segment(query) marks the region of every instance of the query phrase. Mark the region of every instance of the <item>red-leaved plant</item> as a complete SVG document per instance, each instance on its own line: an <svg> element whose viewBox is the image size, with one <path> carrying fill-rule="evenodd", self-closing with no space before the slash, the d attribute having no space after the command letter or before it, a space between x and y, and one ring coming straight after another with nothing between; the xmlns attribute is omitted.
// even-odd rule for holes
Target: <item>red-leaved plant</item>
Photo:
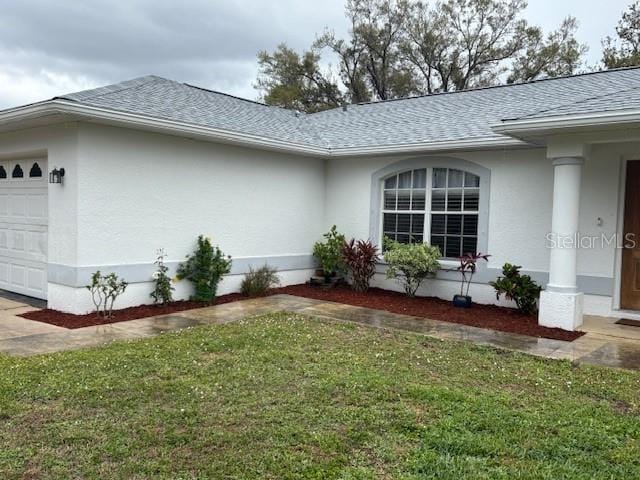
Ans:
<svg viewBox="0 0 640 480"><path fill-rule="evenodd" d="M344 243L341 250L341 254L344 265L346 266L351 276L353 289L358 292L365 292L368 290L370 281L375 273L375 269L378 258L378 248L369 240L365 241L352 239Z"/></svg>
<svg viewBox="0 0 640 480"><path fill-rule="evenodd" d="M477 269L477 262L480 260L488 261L488 259L491 255L479 253L466 253L458 258L460 265L456 268L461 274L462 278L460 296L468 296L471 280Z"/></svg>

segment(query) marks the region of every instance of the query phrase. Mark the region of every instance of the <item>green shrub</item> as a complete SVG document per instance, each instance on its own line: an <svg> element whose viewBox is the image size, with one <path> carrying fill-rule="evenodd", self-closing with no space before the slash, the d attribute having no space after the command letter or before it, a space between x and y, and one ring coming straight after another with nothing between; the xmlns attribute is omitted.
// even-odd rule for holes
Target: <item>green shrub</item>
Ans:
<svg viewBox="0 0 640 480"><path fill-rule="evenodd" d="M169 268L165 265L164 260L166 255L163 249L158 249L157 258L155 262L157 268L152 277L155 283L154 289L150 295L154 299L154 304L161 303L165 305L169 303L173 300L172 295L174 288L172 285L172 281L169 275L167 275Z"/></svg>
<svg viewBox="0 0 640 480"><path fill-rule="evenodd" d="M210 239L200 235L197 241L197 247L193 254L188 256L186 261L178 266L177 277L179 280L186 279L193 283L195 291L191 298L195 301L210 302L214 300L217 292L217 287L222 278L222 276L230 272L232 262L230 256L225 256L218 246L212 246Z"/></svg>
<svg viewBox="0 0 640 480"><path fill-rule="evenodd" d="M120 279L114 272L103 276L98 269L91 277L91 283L85 287L91 292L92 300L96 308L96 313L106 318L110 318L113 313L113 309L115 301L120 294L124 293L128 285L126 281Z"/></svg>
<svg viewBox="0 0 640 480"><path fill-rule="evenodd" d="M241 284L241 294L251 297L255 297L265 295L269 289L279 285L281 280L277 274L277 270L266 265L265 265L256 270L251 267L249 272L245 276Z"/></svg>
<svg viewBox="0 0 640 480"><path fill-rule="evenodd" d="M409 297L413 297L424 279L436 273L439 268L439 263L438 261L441 256L439 248L424 243L402 244L392 240L387 239L385 243L386 250L384 254L384 259L388 266L386 273L387 278L393 278L398 280L402 285L406 293Z"/></svg>
<svg viewBox="0 0 640 480"><path fill-rule="evenodd" d="M315 242L313 249L313 255L319 263L327 279L336 274L344 272L345 268L342 259L341 253L343 244L345 243L345 239L344 235L339 233L335 225L327 233L323 235L325 242Z"/></svg>
<svg viewBox="0 0 640 480"><path fill-rule="evenodd" d="M537 312L537 304L542 288L528 275L521 275L520 270L521 266L505 263L502 270L503 275L496 280L488 283L496 289L496 298L499 299L504 294L506 298L515 302L519 311L525 314L533 314Z"/></svg>

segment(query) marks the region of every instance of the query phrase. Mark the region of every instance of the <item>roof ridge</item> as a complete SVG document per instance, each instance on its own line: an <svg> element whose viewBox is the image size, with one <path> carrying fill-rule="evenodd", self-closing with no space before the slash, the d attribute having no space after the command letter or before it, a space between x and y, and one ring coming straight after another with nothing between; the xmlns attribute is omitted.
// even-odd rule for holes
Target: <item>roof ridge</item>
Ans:
<svg viewBox="0 0 640 480"><path fill-rule="evenodd" d="M150 82L160 80L170 82L174 82L172 80L154 75L145 75L113 84L71 93L59 96L53 97L53 100L60 99L75 101L79 101L97 98L103 96L126 90L150 83ZM99 91L102 93L89 94L89 92L97 92ZM80 100L74 97L79 96Z"/></svg>
<svg viewBox="0 0 640 480"><path fill-rule="evenodd" d="M216 94L232 98L238 100L267 107L274 107L283 109L289 111L295 111L281 107L271 105L255 100L245 98L235 95L199 86L184 82L183 85L192 88L207 92Z"/></svg>
<svg viewBox="0 0 640 480"><path fill-rule="evenodd" d="M633 70L640 69L640 65L636 66L622 67L605 70L592 71L553 77L546 77L522 82L506 83L476 87L461 90L437 92L383 100L375 100L350 104L351 106L370 105L380 104L438 96L459 94L463 93L522 86L545 82L603 74L614 72ZM334 108L309 114L313 115L339 109L339 106Z"/></svg>

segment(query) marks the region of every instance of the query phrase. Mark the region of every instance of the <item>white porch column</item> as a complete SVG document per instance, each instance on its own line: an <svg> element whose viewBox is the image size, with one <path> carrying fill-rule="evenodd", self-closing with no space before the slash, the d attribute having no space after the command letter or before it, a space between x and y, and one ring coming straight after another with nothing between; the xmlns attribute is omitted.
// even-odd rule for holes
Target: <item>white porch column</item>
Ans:
<svg viewBox="0 0 640 480"><path fill-rule="evenodd" d="M549 284L540 296L539 325L561 328L567 330L574 330L582 324L583 308L583 294L577 290L577 266L578 230L581 180L584 157L580 156L553 157L554 179L552 221L552 230L547 240L550 250Z"/></svg>

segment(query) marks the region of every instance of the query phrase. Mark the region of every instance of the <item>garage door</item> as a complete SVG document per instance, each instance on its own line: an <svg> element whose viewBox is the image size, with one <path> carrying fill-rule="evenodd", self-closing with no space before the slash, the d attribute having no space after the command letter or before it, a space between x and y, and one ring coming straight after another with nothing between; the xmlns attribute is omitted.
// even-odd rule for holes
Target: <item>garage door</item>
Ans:
<svg viewBox="0 0 640 480"><path fill-rule="evenodd" d="M14 292L39 298L46 299L47 289L47 226L48 222L47 203L47 167L45 159L30 159L26 160L0 161L0 288Z"/></svg>

